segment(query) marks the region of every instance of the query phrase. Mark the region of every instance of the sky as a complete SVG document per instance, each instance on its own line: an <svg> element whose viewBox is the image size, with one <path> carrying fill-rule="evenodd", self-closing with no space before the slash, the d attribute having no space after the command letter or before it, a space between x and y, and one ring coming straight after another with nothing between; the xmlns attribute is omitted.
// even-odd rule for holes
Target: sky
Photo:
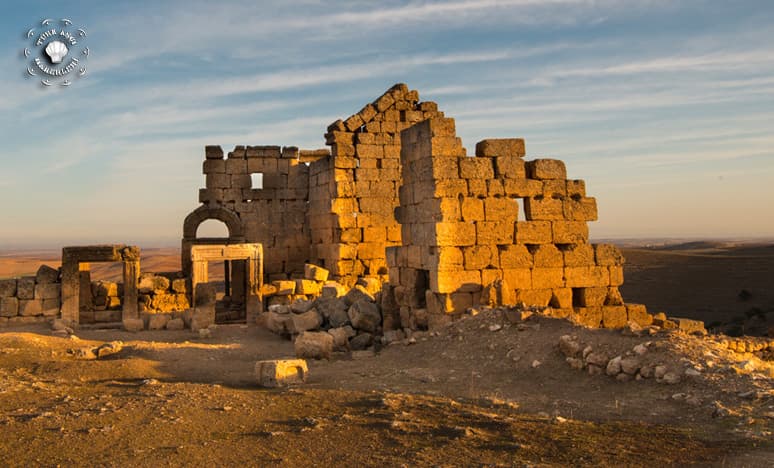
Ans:
<svg viewBox="0 0 774 468"><path fill-rule="evenodd" d="M733 238L774 237L774 5L771 1L647 0L296 1L99 1L39 2L3 1L0 50L0 249L56 247L69 244L126 243L148 246L179 246L184 216L197 207L205 145L294 145L308 149L324 147L323 133L330 122L356 112L395 83L403 81L456 120L457 132L471 155L476 142L484 138L525 137L528 158L549 157L565 160L570 178L586 179L587 193L597 198L600 220L589 225L592 238L672 237L693 238ZM87 74L68 87L45 87L25 73L26 32L45 19L67 18L87 32Z"/></svg>

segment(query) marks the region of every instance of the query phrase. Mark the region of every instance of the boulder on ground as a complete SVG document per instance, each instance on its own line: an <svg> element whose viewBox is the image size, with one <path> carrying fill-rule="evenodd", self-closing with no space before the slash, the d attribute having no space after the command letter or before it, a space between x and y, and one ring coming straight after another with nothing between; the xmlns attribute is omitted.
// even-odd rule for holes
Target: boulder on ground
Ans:
<svg viewBox="0 0 774 468"><path fill-rule="evenodd" d="M167 322L165 326L167 330L182 330L185 328L185 324L182 318L175 318L175 319L171 319Z"/></svg>
<svg viewBox="0 0 774 468"><path fill-rule="evenodd" d="M144 330L144 321L138 318L136 319L129 318L123 320L123 326L126 331L135 332Z"/></svg>
<svg viewBox="0 0 774 468"><path fill-rule="evenodd" d="M333 349L333 338L328 332L303 332L295 339L294 346L296 356L300 358L323 359L329 359Z"/></svg>
<svg viewBox="0 0 774 468"><path fill-rule="evenodd" d="M193 310L191 317L191 323L190 327L192 331L197 331L206 328L215 323L215 309L214 305L198 306Z"/></svg>
<svg viewBox="0 0 774 468"><path fill-rule="evenodd" d="M167 314L154 314L149 317L148 328L150 330L160 330L165 328L167 324L170 320L170 316Z"/></svg>
<svg viewBox="0 0 774 468"><path fill-rule="evenodd" d="M348 310L348 316L354 328L374 333L381 324L381 314L377 305L374 303L364 299L360 299L352 304Z"/></svg>
<svg viewBox="0 0 774 468"><path fill-rule="evenodd" d="M327 331L334 339L334 349L349 349L349 338L356 336L356 332L352 327L347 325L342 327L332 328Z"/></svg>
<svg viewBox="0 0 774 468"><path fill-rule="evenodd" d="M296 384L300 384L306 382L308 374L308 368L305 360L301 359L282 359L280 360L270 360L258 361L255 366L255 371L256 377L260 386L272 388Z"/></svg>

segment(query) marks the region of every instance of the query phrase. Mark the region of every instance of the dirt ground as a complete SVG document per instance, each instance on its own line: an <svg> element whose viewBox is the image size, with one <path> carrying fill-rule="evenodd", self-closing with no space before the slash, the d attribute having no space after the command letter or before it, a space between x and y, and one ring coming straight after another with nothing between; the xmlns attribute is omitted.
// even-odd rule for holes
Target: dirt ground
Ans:
<svg viewBox="0 0 774 468"><path fill-rule="evenodd" d="M336 353L330 361L310 361L310 376L306 385L287 389L263 389L257 386L253 371L256 360L293 356L292 343L253 325L221 325L205 340L188 331L130 333L118 330L80 330L71 338L54 337L45 327L6 330L0 334L0 429L0 452L9 466L48 465L281 465L452 466L661 465L770 466L773 459L774 401L772 362L728 351L707 340L676 334L635 337L616 331L583 329L561 320L541 317L516 325L495 314L481 313L408 343L390 345L376 353ZM644 342L652 359L674 366L695 366L703 375L670 385L648 380L619 382L605 375L591 376L570 367L556 345L560 336L567 334L613 356ZM121 352L98 360L78 360L70 352L116 340L124 343ZM747 361L754 361L754 371L739 371ZM718 418L717 407L727 410Z"/></svg>

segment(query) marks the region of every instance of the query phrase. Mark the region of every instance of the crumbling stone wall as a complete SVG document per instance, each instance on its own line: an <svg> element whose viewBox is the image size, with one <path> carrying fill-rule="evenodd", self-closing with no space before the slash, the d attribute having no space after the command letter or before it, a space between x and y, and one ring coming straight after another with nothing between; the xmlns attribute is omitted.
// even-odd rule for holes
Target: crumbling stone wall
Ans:
<svg viewBox="0 0 774 468"><path fill-rule="evenodd" d="M5 325L25 324L42 322L59 314L61 290L60 271L43 264L39 269L36 275L0 280L0 326Z"/></svg>
<svg viewBox="0 0 774 468"><path fill-rule="evenodd" d="M343 120L338 120L329 126L325 143L331 146L331 156L311 164L309 220L312 239L312 261L330 270L332 275L344 284L353 285L358 276L377 275L386 271L385 246L401 245L400 228L394 217L394 208L398 206L398 189L401 184L400 149L400 132L420 121L442 115L434 102L420 102L419 93L403 84L397 84L357 113Z"/></svg>
<svg viewBox="0 0 774 468"><path fill-rule="evenodd" d="M224 158L223 150L218 146L207 146L205 152L203 171L206 176L206 188L199 190L199 200L208 209L218 209L225 210L237 216L241 222L241 235L239 239L227 239L236 242L261 243L265 249L265 270L268 274L303 273L303 265L309 259L310 241L309 226L307 222L307 204L309 189L309 168L306 163L317 157L327 156L327 153L301 152L295 147L263 146L237 146ZM190 245L186 246L184 241L183 257L185 266L190 267ZM262 186L253 186L252 174L262 174ZM185 234L190 242L190 234ZM205 216L199 222L209 218ZM190 274L188 268L183 269Z"/></svg>
<svg viewBox="0 0 774 468"><path fill-rule="evenodd" d="M591 326L621 327L630 319L647 321L647 314L641 306L625 307L618 289L623 281L623 257L614 245L589 245L587 222L597 219L596 200L586 196L584 181L567 179L564 162L552 159L524 160L524 141L520 139L483 140L477 144L475 157L468 157L456 133L453 118L431 118L403 131L401 135L402 182L397 220L401 223L402 246L386 248L391 289L400 318L392 310L393 322L411 322L412 313L437 317L461 312L479 304L492 305L524 303L529 306L552 307L562 316L575 315L578 321ZM519 200L523 202L525 220L519 221Z"/></svg>

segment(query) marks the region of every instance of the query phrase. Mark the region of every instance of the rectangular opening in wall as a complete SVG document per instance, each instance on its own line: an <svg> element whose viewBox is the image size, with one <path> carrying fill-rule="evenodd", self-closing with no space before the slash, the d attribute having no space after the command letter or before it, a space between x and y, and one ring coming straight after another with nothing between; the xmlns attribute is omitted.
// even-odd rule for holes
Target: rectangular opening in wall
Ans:
<svg viewBox="0 0 774 468"><path fill-rule="evenodd" d="M252 188L255 189L263 189L263 173L252 173L251 176Z"/></svg>
<svg viewBox="0 0 774 468"><path fill-rule="evenodd" d="M518 214L517 221L526 221L525 209L524 204L524 198L516 198L516 199L518 206Z"/></svg>
<svg viewBox="0 0 774 468"><path fill-rule="evenodd" d="M430 275L428 270L417 270L414 290L416 295L416 303L418 307L423 308L427 307L426 300L425 292L430 286Z"/></svg>

